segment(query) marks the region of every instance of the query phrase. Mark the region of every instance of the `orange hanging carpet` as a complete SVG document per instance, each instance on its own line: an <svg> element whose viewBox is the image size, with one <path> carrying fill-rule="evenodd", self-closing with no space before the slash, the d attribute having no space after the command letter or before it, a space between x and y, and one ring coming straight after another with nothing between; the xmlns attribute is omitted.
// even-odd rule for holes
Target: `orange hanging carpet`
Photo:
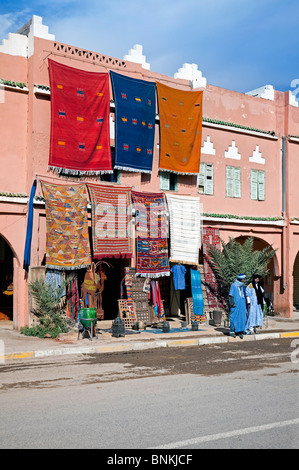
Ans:
<svg viewBox="0 0 299 470"><path fill-rule="evenodd" d="M179 174L193 174L195 175L199 173L201 146L202 124L202 103L203 91L186 91L173 88L157 82L157 88L160 124L160 156L159 169L172 172Z"/></svg>
<svg viewBox="0 0 299 470"><path fill-rule="evenodd" d="M69 270L84 268L91 264L91 258L88 229L87 208L88 201L87 196L87 192L85 184L64 185L52 184L41 181L42 190L45 201L46 215L46 266L48 269Z"/></svg>
<svg viewBox="0 0 299 470"><path fill-rule="evenodd" d="M109 73L88 72L64 65L48 59L51 94L51 126L50 141L49 168L59 173L79 175L84 174L91 174L112 173L112 165L110 143L109 115L110 111Z"/></svg>

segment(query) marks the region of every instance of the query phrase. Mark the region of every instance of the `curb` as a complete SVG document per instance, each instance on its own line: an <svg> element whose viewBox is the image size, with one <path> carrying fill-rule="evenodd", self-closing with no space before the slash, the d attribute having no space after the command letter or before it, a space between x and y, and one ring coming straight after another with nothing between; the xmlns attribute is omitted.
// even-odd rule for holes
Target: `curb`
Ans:
<svg viewBox="0 0 299 470"><path fill-rule="evenodd" d="M267 339L292 338L299 337L299 331L289 331L291 332L277 333L262 333L255 335L246 336L242 339L238 338L218 336L187 339L177 339L145 341L143 342L114 343L103 345L76 347L33 351L25 352L19 352L0 355L0 364L3 364L7 360L51 357L65 355L90 354L95 354L120 352L137 351L157 348L172 347L179 347L198 346L212 344L218 344L248 341L257 341Z"/></svg>

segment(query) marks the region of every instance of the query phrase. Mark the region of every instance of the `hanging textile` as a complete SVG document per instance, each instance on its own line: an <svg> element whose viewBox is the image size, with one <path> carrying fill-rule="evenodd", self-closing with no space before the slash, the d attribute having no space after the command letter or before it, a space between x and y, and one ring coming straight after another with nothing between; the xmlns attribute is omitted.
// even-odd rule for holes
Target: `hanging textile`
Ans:
<svg viewBox="0 0 299 470"><path fill-rule="evenodd" d="M200 322L203 315L204 307L204 303L202 290L201 279L201 275L200 271L191 269L190 271L191 277L191 289L193 301L193 317L191 314L191 321L196 321Z"/></svg>
<svg viewBox="0 0 299 470"><path fill-rule="evenodd" d="M77 321L78 317L79 307L79 296L78 283L77 279L72 279L67 287L67 291L66 298L67 302L66 315L71 318Z"/></svg>
<svg viewBox="0 0 299 470"><path fill-rule="evenodd" d="M61 270L72 270L86 267L91 264L91 259L88 230L87 209L87 193L85 184L64 185L52 184L41 181L42 189L45 200L46 214L46 267Z"/></svg>
<svg viewBox="0 0 299 470"><path fill-rule="evenodd" d="M208 303L210 308L224 308L223 300L221 295L216 277L211 264L210 257L208 253L209 246L212 245L217 248L221 248L220 236L219 235L219 230L214 228L209 227L207 228L203 228L203 253L204 275L206 287L207 297Z"/></svg>
<svg viewBox="0 0 299 470"><path fill-rule="evenodd" d="M45 279L45 283L52 286L53 290L61 287L64 281L63 277L62 272L56 269L47 269L46 272ZM66 294L65 288L60 296L65 296Z"/></svg>
<svg viewBox="0 0 299 470"><path fill-rule="evenodd" d="M23 269L27 271L27 273L30 265L31 251L32 232L33 224L33 203L36 190L37 182L37 180L34 180L31 190L29 201L28 212L27 226L26 235L25 247L24 252Z"/></svg>
<svg viewBox="0 0 299 470"><path fill-rule="evenodd" d="M201 244L200 221L201 221L200 210L200 199L197 197L182 196L169 194L166 195L170 218L170 261L174 262L190 264L198 264L199 251Z"/></svg>
<svg viewBox="0 0 299 470"><path fill-rule="evenodd" d="M166 320L165 312L164 309L163 302L161 299L160 289L158 281L151 281L151 296L152 306L153 304L154 315L158 321L162 321Z"/></svg>
<svg viewBox="0 0 299 470"><path fill-rule="evenodd" d="M92 214L92 225L93 255L95 258L112 257L118 258L123 257L128 258L132 257L132 246L131 237L128 231L131 224L131 210L129 213L131 201L131 188L118 186L100 185L89 183L87 185L91 200Z"/></svg>
<svg viewBox="0 0 299 470"><path fill-rule="evenodd" d="M151 173L153 157L155 128L156 104L156 97L155 93L156 87L155 83L129 77L110 71L111 80L112 84L115 104L115 168L128 171L147 173Z"/></svg>
<svg viewBox="0 0 299 470"><path fill-rule="evenodd" d="M168 256L168 243L167 239L168 233L168 225L167 221L165 197L163 193L144 193L132 191L132 196L136 212L136 223L137 241L136 245L137 259L137 265L136 274L145 277L157 277L170 275L169 261Z"/></svg>
<svg viewBox="0 0 299 470"><path fill-rule="evenodd" d="M91 174L112 173L112 169L110 145L109 115L110 111L109 74L85 71L64 65L48 59L51 94L51 124L50 143L49 168L59 173L63 172L67 174Z"/></svg>
<svg viewBox="0 0 299 470"><path fill-rule="evenodd" d="M197 175L199 172L201 145L202 123L202 91L185 91L169 87L161 83L157 82L157 86L160 126L160 158L159 167L161 170L173 172L180 174L190 174Z"/></svg>

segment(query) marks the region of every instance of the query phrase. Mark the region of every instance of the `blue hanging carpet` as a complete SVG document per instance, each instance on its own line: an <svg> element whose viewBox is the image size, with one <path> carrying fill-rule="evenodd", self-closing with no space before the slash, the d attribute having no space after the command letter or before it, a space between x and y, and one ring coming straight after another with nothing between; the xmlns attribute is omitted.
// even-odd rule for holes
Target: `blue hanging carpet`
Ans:
<svg viewBox="0 0 299 470"><path fill-rule="evenodd" d="M156 104L156 83L128 77L111 71L110 72L115 104L115 168L121 170L146 173L151 173L152 167L154 147Z"/></svg>

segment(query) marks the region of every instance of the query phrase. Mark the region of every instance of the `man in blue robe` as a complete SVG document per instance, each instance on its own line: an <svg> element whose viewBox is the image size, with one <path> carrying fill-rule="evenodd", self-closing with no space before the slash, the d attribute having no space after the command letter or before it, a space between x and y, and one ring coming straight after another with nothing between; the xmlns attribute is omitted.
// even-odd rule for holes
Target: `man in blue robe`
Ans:
<svg viewBox="0 0 299 470"><path fill-rule="evenodd" d="M246 276L245 274L239 274L233 284L231 285L229 293L230 313L230 336L234 336L238 335L242 340L246 328L247 312L246 295L244 283Z"/></svg>

